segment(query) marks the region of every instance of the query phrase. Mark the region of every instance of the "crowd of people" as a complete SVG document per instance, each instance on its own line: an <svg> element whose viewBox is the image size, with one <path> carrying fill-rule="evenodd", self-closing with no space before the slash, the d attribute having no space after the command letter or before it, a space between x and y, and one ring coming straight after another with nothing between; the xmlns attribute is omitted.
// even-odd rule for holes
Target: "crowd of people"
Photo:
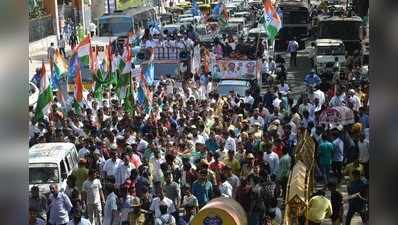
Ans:
<svg viewBox="0 0 398 225"><path fill-rule="evenodd" d="M37 186L31 187L30 208L30 224L59 224L131 225L145 224L166 225L187 225L203 206L216 197L233 198L246 210L249 225L262 225L267 221L273 224L282 224L284 204L277 201L285 196L289 173L295 162L295 147L304 132L308 132L316 143L316 183L322 186L309 201L308 212L302 216L312 224L319 224L330 215L334 224L341 224L344 218L347 225L355 213L360 213L363 223L367 222L367 181L369 177L369 155L368 82L353 82L349 76L343 76L326 91L320 89L322 81L313 73L305 78L306 90L299 98L289 95L289 87L285 80L268 88L264 95L252 96L249 92L241 99L233 90L226 96L220 96L211 89L216 86L208 75L203 73L198 79L185 79L179 88L171 78L164 78L152 89L153 97L149 113L146 107L136 104L133 113L124 110L124 102L118 98L114 88L105 89L101 98L94 98L93 92L89 92L83 102L81 111L64 108L55 96L48 114L42 121L35 121L30 107L29 138L29 147L38 143L59 142L74 143L78 151L79 165L67 179L67 188L63 192L56 184L52 184L48 195L40 194ZM345 105L353 111L355 121L351 124L320 124L320 114L325 108ZM225 56L225 42L216 42L212 53ZM346 184L349 197L344 199L337 188ZM153 36L147 32L144 45L152 46ZM204 97L200 88L204 85L209 88ZM346 71L347 75L355 72L357 65ZM348 213L343 216L343 206L348 203ZM193 43L188 34L184 38Z"/></svg>

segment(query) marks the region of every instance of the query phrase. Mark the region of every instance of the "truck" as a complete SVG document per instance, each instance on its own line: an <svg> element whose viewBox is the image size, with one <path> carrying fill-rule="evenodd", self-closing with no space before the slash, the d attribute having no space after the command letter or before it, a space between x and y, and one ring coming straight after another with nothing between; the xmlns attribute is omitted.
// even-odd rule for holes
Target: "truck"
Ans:
<svg viewBox="0 0 398 225"><path fill-rule="evenodd" d="M311 26L310 15L310 5L309 0L281 0L278 5L278 9L277 10L281 12L282 27L279 31L277 36L275 40L275 47L274 47L276 51L284 51L287 49L288 43L291 40L295 37L299 45L299 49L301 50L305 48L305 42L309 36L310 26Z"/></svg>
<svg viewBox="0 0 398 225"><path fill-rule="evenodd" d="M322 39L341 39L344 43L346 51L351 54L356 50L360 50L362 46L362 19L357 16L339 16L321 15L318 16L319 26L318 31L317 38Z"/></svg>
<svg viewBox="0 0 398 225"><path fill-rule="evenodd" d="M314 47L311 57L313 61L316 72L321 75L327 72L332 72L327 70L332 68L335 62L335 58L337 57L340 64L340 71L344 70L345 66L345 47L343 41L338 39L318 39L312 43Z"/></svg>

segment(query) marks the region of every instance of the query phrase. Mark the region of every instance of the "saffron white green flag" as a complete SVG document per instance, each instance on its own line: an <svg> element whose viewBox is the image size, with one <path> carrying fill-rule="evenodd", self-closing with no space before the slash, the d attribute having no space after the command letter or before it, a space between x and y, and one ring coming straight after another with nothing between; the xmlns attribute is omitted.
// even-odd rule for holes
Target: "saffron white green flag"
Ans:
<svg viewBox="0 0 398 225"><path fill-rule="evenodd" d="M78 56L80 60L80 64L89 65L90 61L89 57L90 53L91 44L91 40L89 36L87 36L80 42L78 47L77 48Z"/></svg>
<svg viewBox="0 0 398 225"><path fill-rule="evenodd" d="M263 0L264 12L264 18L265 24L264 22L265 29L267 32L269 39L274 40L276 36L281 28L282 24L281 25L281 20L278 14L272 5L271 0Z"/></svg>
<svg viewBox="0 0 398 225"><path fill-rule="evenodd" d="M44 62L42 62L40 85L39 94L36 107L35 116L35 121L39 121L43 119L45 114L47 114L47 110L50 103L53 99L52 89L50 83L49 77L47 75Z"/></svg>

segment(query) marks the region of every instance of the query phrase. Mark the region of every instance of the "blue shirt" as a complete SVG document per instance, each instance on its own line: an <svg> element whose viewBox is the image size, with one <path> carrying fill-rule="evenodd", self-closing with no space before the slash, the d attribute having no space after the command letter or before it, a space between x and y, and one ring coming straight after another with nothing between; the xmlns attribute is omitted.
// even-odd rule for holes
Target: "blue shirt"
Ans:
<svg viewBox="0 0 398 225"><path fill-rule="evenodd" d="M369 128L369 116L366 114L364 114L360 117L360 121L363 126L363 128Z"/></svg>
<svg viewBox="0 0 398 225"><path fill-rule="evenodd" d="M72 205L70 200L68 196L64 193L63 192L59 192L56 198L52 193L49 197L50 203L49 207L50 213L49 221L50 223L55 225L64 224L69 222L69 217L68 212L72 209Z"/></svg>
<svg viewBox="0 0 398 225"><path fill-rule="evenodd" d="M205 144L209 151L213 152L214 153L218 148L219 150L219 145L217 143L215 139L209 138L209 139L205 141Z"/></svg>
<svg viewBox="0 0 398 225"><path fill-rule="evenodd" d="M306 75L304 81L305 85L310 86L316 86L321 84L321 80L317 74L313 73L310 73Z"/></svg>
<svg viewBox="0 0 398 225"><path fill-rule="evenodd" d="M333 144L328 141L324 140L322 140L318 148L319 154L319 161L320 165L331 165L332 161L333 148L334 150Z"/></svg>
<svg viewBox="0 0 398 225"><path fill-rule="evenodd" d="M344 142L339 138L338 138L333 141L334 150L333 153L333 161L338 162L343 162L344 158Z"/></svg>
<svg viewBox="0 0 398 225"><path fill-rule="evenodd" d="M207 181L205 182L199 181L201 180L196 180L192 185L192 193L198 200L198 204L201 206L205 205L212 197L213 189L211 182Z"/></svg>

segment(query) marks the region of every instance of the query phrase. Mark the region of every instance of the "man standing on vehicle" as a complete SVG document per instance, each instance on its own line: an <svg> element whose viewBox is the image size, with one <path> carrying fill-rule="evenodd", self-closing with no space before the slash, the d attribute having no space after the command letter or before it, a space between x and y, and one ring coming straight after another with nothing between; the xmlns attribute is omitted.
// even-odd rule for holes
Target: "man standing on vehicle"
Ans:
<svg viewBox="0 0 398 225"><path fill-rule="evenodd" d="M298 42L297 42L295 37L290 41L289 41L287 50L290 54L290 65L293 66L291 65L297 66L296 60L297 54L297 53L299 46Z"/></svg>

